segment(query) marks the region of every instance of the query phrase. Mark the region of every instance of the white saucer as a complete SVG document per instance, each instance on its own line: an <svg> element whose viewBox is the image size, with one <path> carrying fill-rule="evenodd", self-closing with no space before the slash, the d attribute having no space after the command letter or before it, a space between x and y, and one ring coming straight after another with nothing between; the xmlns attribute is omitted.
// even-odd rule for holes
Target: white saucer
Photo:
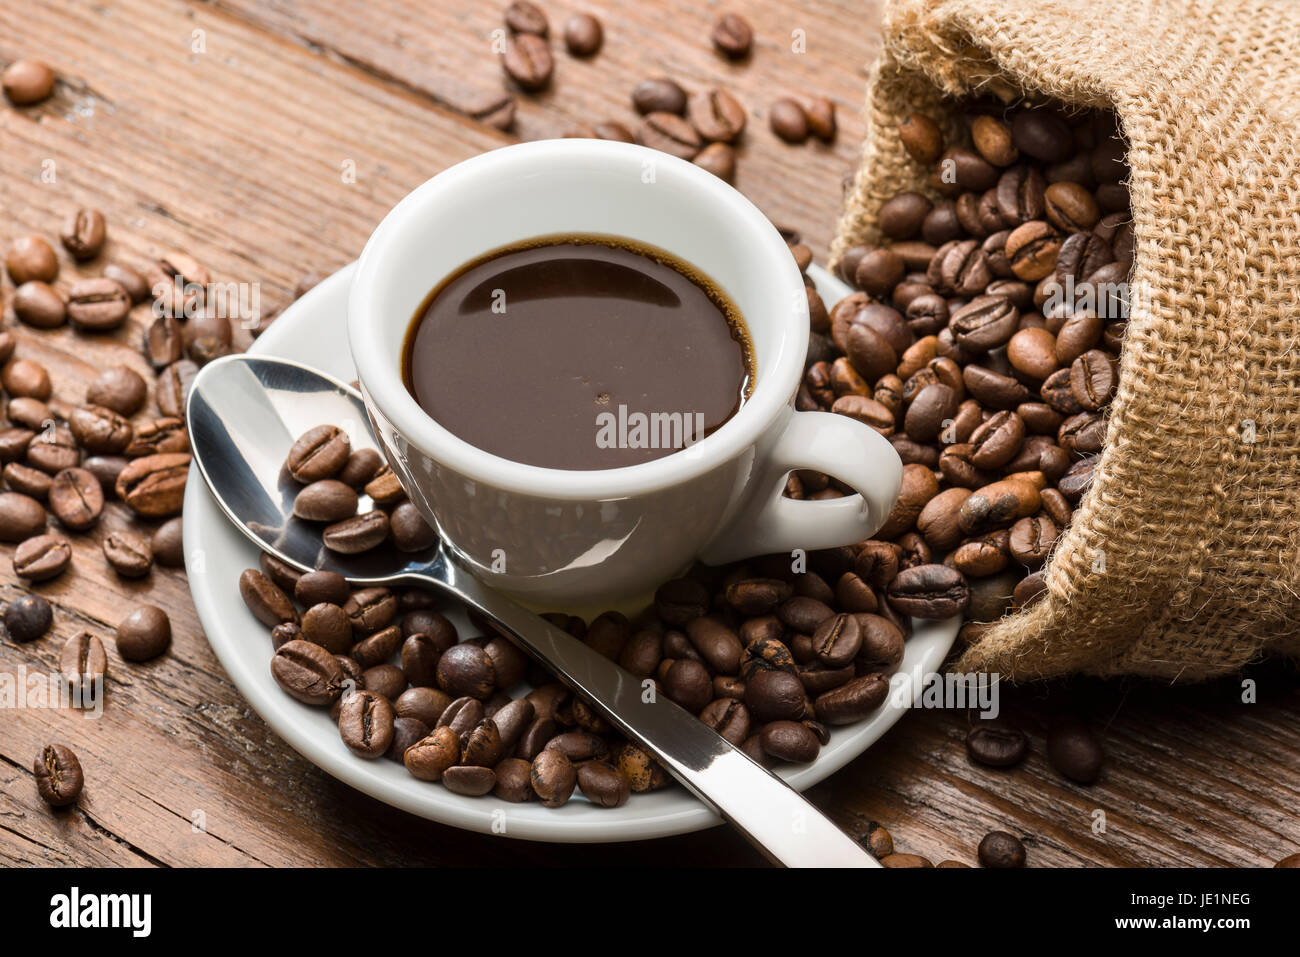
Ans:
<svg viewBox="0 0 1300 957"><path fill-rule="evenodd" d="M279 690L268 671L272 648L268 632L244 606L236 586L240 571L258 565L258 551L221 514L196 470L188 483L184 508L184 538L189 582L200 621L209 641L234 684L273 730L299 753L335 777L385 803L452 826L524 839L565 842L612 842L676 835L716 825L720 818L680 787L632 796L622 808L597 808L578 795L562 808L548 809L535 802L511 804L489 796L475 798L456 795L439 785L415 780L398 761L358 759L345 748L326 710L306 707ZM286 309L249 351L307 362L346 382L355 378L345 335L347 296L354 264L326 279ZM819 782L862 753L901 717L912 702L895 695L866 722L832 730L831 740L812 765L779 769L782 777L801 790ZM937 671L956 637L960 619L938 622L916 622L900 671L911 675L918 695L922 676ZM818 288L829 305L848 293L847 287L815 266L811 269ZM450 615L464 638L475 633L458 609Z"/></svg>

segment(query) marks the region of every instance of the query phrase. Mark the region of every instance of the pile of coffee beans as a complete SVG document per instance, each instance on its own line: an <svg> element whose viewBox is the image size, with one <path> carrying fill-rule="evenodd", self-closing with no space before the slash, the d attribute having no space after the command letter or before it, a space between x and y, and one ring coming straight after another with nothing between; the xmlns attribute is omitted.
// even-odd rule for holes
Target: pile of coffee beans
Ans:
<svg viewBox="0 0 1300 957"><path fill-rule="evenodd" d="M933 164L929 194L902 192L883 203L878 224L888 243L850 248L839 263L840 275L859 289L829 310L809 288L814 331L798 408L827 410L863 421L889 439L905 463L901 497L877 539L852 548L854 570L864 578L878 570L883 555L899 576L881 585L901 611L938 600L968 617L960 641L975 642L990 623L1037 600L1044 590L1043 566L1086 489L1103 443L1127 316L1126 286L1135 251L1128 205L1125 147L1112 113L976 103L963 115L967 138L947 144L935 120L911 115L897 133L917 163ZM836 497L849 491L823 474L802 472L791 477L787 494L804 498Z"/></svg>
<svg viewBox="0 0 1300 957"><path fill-rule="evenodd" d="M593 138L638 143L690 161L729 182L734 178L737 164L736 145L743 133L749 116L745 106L725 88L716 87L690 96L678 82L664 76L641 81L631 92L632 105L640 118L635 130L615 119L572 126L562 134L567 138ZM504 19L509 37L502 59L503 70L518 89L532 93L547 88L554 72L554 62L548 41L550 31L548 18L542 8L526 0L516 0L505 11ZM835 140L837 129L834 102L818 97L806 106L787 96L771 104L769 127L786 143L801 143L813 137L829 144ZM749 58L755 33L748 21L736 13L723 13L714 23L710 38L715 49L728 60L739 61ZM589 14L577 14L566 22L563 41L572 56L593 56L604 42L601 21ZM475 117L505 130L511 127L516 104L509 96L486 106Z"/></svg>
<svg viewBox="0 0 1300 957"><path fill-rule="evenodd" d="M239 593L256 618L272 631L272 675L287 693L306 704L332 707L344 743L360 757L402 759L412 774L465 794L495 793L507 801L538 798L550 807L564 803L576 787L594 804L617 807L633 792L664 786L669 779L642 750L617 736L589 703L574 697L485 621L473 619L483 634L462 640L427 592L352 587L328 570L302 574L265 555L260 566L241 575ZM650 611L636 621L608 611L588 624L576 617L552 614L549 619L679 704L762 764L811 762L828 739L828 728L863 720L882 705L911 627L907 615L947 617L951 600L924 581L901 580L893 597L852 570L839 551L812 555L813 569L799 568L785 555L722 568L697 567L690 576L663 584ZM285 470L300 486L293 507L298 518L319 523L326 547L348 554L388 544L407 551L428 548L435 539L386 466L364 450L352 450L345 432L323 424L298 437L287 456ZM375 506L357 515L360 490ZM526 680L535 690L518 696Z"/></svg>

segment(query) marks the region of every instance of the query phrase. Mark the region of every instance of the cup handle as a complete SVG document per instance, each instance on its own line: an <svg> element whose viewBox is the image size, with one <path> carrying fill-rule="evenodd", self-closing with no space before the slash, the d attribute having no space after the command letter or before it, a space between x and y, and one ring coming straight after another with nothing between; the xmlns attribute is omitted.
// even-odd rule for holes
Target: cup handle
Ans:
<svg viewBox="0 0 1300 957"><path fill-rule="evenodd" d="M788 418L784 430L760 468L751 497L734 520L719 533L699 556L706 564L722 564L759 555L782 553L798 549L809 551L855 543L867 539L885 523L900 490L902 475L901 460L892 445L872 427L835 413L795 411ZM811 469L827 473L856 490L857 494L831 500L811 502L783 497L785 476L794 469Z"/></svg>

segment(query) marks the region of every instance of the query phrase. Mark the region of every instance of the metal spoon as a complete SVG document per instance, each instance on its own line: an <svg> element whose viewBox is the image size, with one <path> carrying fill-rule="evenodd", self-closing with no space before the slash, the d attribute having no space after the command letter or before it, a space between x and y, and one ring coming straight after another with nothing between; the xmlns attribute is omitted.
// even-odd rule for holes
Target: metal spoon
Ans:
<svg viewBox="0 0 1300 957"><path fill-rule="evenodd" d="M607 720L660 761L665 769L777 863L792 866L879 866L875 859L790 787L665 696L646 703L640 680L562 630L478 581L457 565L441 543L425 554L406 555L385 547L350 557L323 548L319 527L292 517L295 486L282 469L288 450L298 435L323 422L338 425L351 433L355 447L377 447L359 393L310 367L284 360L238 354L211 362L196 376L187 402L192 457L222 511L260 548L299 570L331 569L359 586L423 585L478 610L502 628L573 691L591 700Z"/></svg>

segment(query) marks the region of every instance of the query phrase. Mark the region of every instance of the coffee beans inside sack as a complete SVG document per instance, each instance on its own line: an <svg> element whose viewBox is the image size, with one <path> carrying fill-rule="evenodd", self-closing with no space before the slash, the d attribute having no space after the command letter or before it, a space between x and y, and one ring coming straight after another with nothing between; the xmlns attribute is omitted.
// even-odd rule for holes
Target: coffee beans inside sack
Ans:
<svg viewBox="0 0 1300 957"><path fill-rule="evenodd" d="M972 601L959 670L995 671L1021 680L1077 672L1199 680L1231 671L1267 652L1300 653L1300 486L1296 484L1300 316L1294 308L1300 161L1290 147L1300 40L1280 16L1258 26L1246 50L1237 25L1259 19L1245 3L1178 0L1142 12L1119 0L1090 3L1086 19L1065 1L1006 8L968 0L900 0L887 7L883 53L869 79L865 146L832 250L833 267L862 290L856 303L835 310L825 330L853 368L813 365L808 391L812 401L887 429L908 467L909 509L888 530L971 578Z"/></svg>

